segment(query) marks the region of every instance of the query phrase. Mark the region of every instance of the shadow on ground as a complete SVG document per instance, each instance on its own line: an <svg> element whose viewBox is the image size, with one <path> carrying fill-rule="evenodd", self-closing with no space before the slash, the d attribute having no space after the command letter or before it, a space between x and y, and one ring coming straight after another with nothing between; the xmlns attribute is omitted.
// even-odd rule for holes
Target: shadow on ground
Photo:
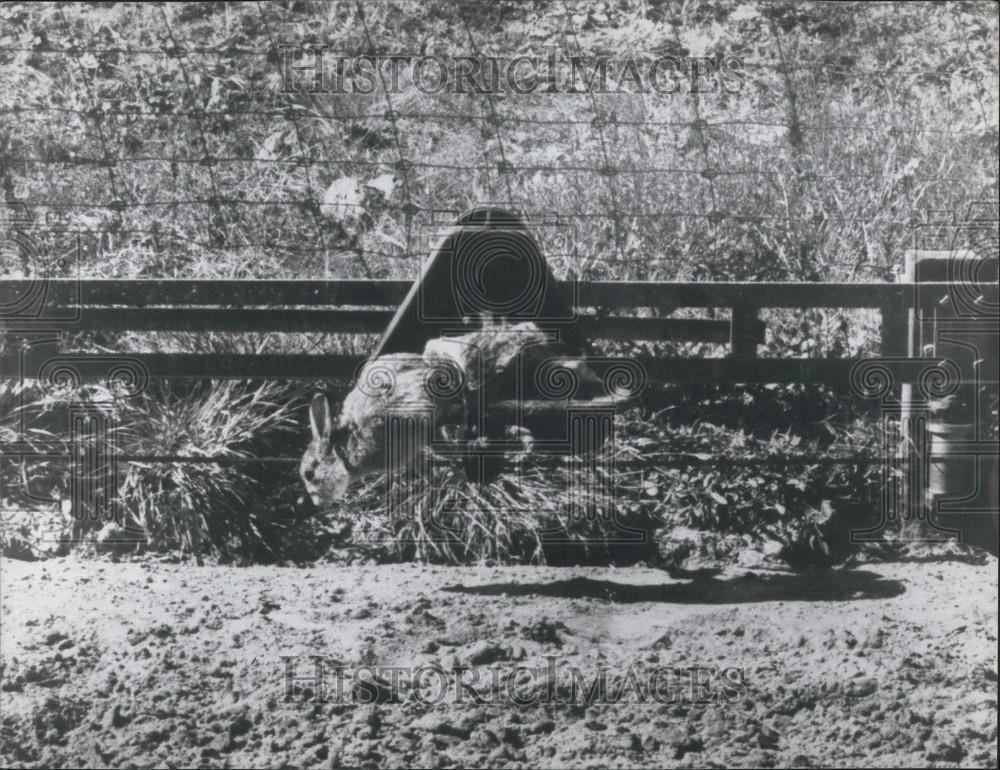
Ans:
<svg viewBox="0 0 1000 770"><path fill-rule="evenodd" d="M686 582L659 584L632 584L586 578L577 578L547 582L501 583L468 586L464 585L445 586L442 590L450 592L500 596L543 596L563 598L590 598L625 604L646 602L665 603L733 604L778 601L848 601L891 598L901 595L906 590L901 582L884 578L874 573L860 570L819 570L804 573L761 576L751 575L725 579L707 577Z"/></svg>

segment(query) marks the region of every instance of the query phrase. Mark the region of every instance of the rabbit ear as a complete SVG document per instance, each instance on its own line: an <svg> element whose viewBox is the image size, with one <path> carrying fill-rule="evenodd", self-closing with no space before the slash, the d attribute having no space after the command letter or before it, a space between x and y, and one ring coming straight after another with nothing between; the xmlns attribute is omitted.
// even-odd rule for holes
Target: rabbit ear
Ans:
<svg viewBox="0 0 1000 770"><path fill-rule="evenodd" d="M332 422L330 406L326 396L322 394L316 394L313 399L310 406L310 421L312 433L314 440L321 441L327 439L331 432L331 426Z"/></svg>

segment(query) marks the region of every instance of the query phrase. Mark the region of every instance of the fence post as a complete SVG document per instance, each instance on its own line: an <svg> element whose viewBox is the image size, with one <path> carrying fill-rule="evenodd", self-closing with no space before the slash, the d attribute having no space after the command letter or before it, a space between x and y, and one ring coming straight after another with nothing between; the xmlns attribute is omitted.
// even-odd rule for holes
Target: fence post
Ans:
<svg viewBox="0 0 1000 770"><path fill-rule="evenodd" d="M908 539L935 540L956 537L962 542L997 550L997 445L989 436L991 416L988 396L996 381L998 333L996 322L996 260L978 257L967 249L935 251L915 250L906 253L904 280L914 283L914 295L909 328L909 357L931 359L936 369L923 368L916 384L905 385L902 392L903 439L911 453L907 476L909 499L914 508L903 533Z"/></svg>
<svg viewBox="0 0 1000 770"><path fill-rule="evenodd" d="M731 358L744 360L757 358L757 325L759 314L759 310L755 305L739 304L733 307L731 311L731 328L730 332Z"/></svg>

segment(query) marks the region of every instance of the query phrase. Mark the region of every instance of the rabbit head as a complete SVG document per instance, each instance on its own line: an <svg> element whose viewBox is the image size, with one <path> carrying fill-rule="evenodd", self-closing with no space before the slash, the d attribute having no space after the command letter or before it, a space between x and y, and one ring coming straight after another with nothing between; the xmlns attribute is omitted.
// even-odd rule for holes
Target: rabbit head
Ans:
<svg viewBox="0 0 1000 770"><path fill-rule="evenodd" d="M300 463L300 473L307 492L315 505L322 506L342 499L352 481L358 474L349 459L345 447L350 437L350 428L334 425L329 402L325 395L317 394L312 401L310 407L311 440Z"/></svg>

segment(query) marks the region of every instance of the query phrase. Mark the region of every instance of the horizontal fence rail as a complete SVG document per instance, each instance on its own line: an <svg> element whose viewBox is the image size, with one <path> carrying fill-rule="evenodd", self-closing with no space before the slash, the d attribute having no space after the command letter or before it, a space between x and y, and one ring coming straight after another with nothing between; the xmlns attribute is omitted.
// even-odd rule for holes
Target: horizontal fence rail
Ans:
<svg viewBox="0 0 1000 770"><path fill-rule="evenodd" d="M0 279L0 332L28 337L55 334L46 344L28 345L0 352L0 378L45 379L53 361L63 361L82 381L103 379L116 358L152 379L280 379L350 381L366 358L360 355L193 353L71 353L59 349L58 337L81 332L279 332L375 334L383 331L412 282L395 280L81 280L63 279ZM907 355L907 314L917 300L917 291L950 290L949 283L770 283L726 282L710 283L615 281L561 283L561 289L577 308L580 327L590 338L625 341L680 341L728 344L731 350L726 358L633 356L653 381L681 383L812 383L846 387L859 358L758 358L756 347L765 341L765 325L759 318L760 310L820 308L873 309L880 310L883 355ZM678 308L729 309L729 320L663 317ZM896 382L908 382L916 376L911 366L887 364Z"/></svg>
<svg viewBox="0 0 1000 770"><path fill-rule="evenodd" d="M0 279L0 308L31 291L44 289L47 304L55 308L67 305L144 307L159 306L225 306L236 307L263 306L398 306L412 285L410 280L270 280L82 279L63 278L57 279ZM730 307L741 304L773 308L878 308L898 302L911 307L915 283L703 282L616 281L562 281L559 287L581 307Z"/></svg>
<svg viewBox="0 0 1000 770"><path fill-rule="evenodd" d="M143 370L151 379L233 379L352 380L365 359L362 355L205 354L145 353L122 355L121 362ZM848 387L853 368L865 359L843 358L808 358L740 360L673 357L631 356L630 360L640 363L652 381L692 384L712 383L721 385L779 383L827 384L839 387ZM102 380L108 376L109 366L115 363L115 356L93 354L67 354L66 361L82 380ZM29 379L44 379L44 365L54 360L50 357L22 358L9 354L0 356L4 379L17 378L22 360L26 364L24 378ZM905 366L893 369L895 382L907 382L914 376ZM599 374L607 365L597 363L590 366Z"/></svg>

